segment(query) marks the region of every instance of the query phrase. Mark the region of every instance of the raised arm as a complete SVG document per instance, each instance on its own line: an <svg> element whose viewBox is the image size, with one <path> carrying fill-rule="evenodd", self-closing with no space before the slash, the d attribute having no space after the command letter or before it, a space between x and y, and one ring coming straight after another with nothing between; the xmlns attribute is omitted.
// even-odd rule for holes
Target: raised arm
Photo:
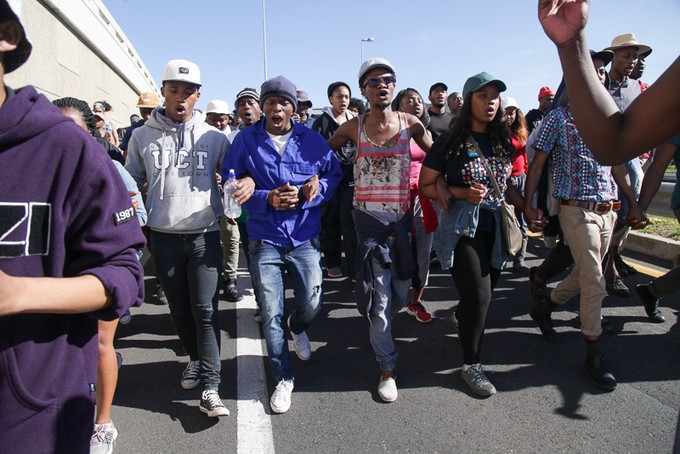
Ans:
<svg viewBox="0 0 680 454"><path fill-rule="evenodd" d="M606 89L599 81L593 67L584 31L589 11L589 0L539 0L538 7L539 19L544 30L557 47L563 70L576 125L586 143L601 164L612 165L624 162L662 143L680 131L680 86L676 83L680 78L680 59L676 60L656 82L633 102L625 112L621 113Z"/></svg>

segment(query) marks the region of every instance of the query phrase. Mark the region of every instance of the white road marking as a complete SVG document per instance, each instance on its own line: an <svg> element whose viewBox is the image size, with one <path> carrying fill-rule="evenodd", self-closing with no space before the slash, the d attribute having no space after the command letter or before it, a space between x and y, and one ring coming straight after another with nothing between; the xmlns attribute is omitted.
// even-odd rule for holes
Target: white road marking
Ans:
<svg viewBox="0 0 680 454"><path fill-rule="evenodd" d="M237 318L237 340L236 344L237 364L237 452L245 454L269 454L274 453L273 433L270 416L265 409L269 407L269 401L264 366L264 356L263 345L258 325L253 319L256 307L255 298L251 296L244 295L244 299L238 303Z"/></svg>

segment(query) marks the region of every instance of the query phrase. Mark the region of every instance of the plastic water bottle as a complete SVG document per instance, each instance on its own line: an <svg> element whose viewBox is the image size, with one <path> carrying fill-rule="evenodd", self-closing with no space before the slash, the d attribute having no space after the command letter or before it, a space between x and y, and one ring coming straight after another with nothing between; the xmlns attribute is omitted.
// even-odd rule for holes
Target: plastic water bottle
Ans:
<svg viewBox="0 0 680 454"><path fill-rule="evenodd" d="M226 217L233 219L240 217L242 210L241 205L232 197L236 190L236 185L237 181L235 177L235 171L232 169L229 170L228 178L224 184L223 196L224 212Z"/></svg>

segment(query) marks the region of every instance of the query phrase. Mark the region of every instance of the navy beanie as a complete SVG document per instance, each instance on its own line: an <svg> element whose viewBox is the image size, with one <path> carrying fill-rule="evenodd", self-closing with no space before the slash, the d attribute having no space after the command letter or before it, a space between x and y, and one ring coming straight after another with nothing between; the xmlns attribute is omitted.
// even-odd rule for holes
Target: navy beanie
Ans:
<svg viewBox="0 0 680 454"><path fill-rule="evenodd" d="M293 106L295 112L297 109L297 93L296 95L297 87L290 81L282 76L277 76L266 81L262 84L260 92L260 99L259 101L261 109L265 101L268 97L277 96L287 99Z"/></svg>

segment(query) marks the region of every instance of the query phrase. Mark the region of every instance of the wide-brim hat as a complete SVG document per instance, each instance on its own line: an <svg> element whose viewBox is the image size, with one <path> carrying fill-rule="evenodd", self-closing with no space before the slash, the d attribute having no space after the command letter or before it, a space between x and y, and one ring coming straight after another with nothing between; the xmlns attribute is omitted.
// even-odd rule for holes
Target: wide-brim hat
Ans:
<svg viewBox="0 0 680 454"><path fill-rule="evenodd" d="M599 52L596 52L592 50L590 50L590 55L593 60L598 59L604 62L604 66L606 66L610 63L614 56L614 52L610 50L603 50Z"/></svg>
<svg viewBox="0 0 680 454"><path fill-rule="evenodd" d="M144 92L139 95L138 101L136 105L137 108L149 108L153 109L161 105L160 100L157 94L153 92Z"/></svg>
<svg viewBox="0 0 680 454"><path fill-rule="evenodd" d="M622 48L631 47L638 47L638 54L641 55L648 56L652 52L652 48L649 46L641 44L638 42L634 34L630 33L619 35L612 40L611 45L604 50L615 51Z"/></svg>

